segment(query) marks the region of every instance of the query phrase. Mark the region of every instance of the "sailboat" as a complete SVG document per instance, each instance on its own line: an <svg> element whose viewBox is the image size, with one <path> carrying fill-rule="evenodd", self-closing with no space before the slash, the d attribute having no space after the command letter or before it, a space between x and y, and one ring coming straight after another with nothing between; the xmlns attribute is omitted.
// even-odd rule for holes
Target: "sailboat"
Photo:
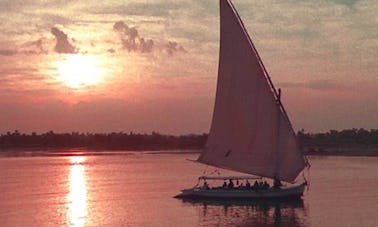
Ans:
<svg viewBox="0 0 378 227"><path fill-rule="evenodd" d="M249 180L257 178L268 178L280 183L283 181L291 184L287 186L270 187L264 190L242 190L238 188L227 188L223 187L213 188L198 186L183 190L175 197L184 198L249 198L253 199L301 197L306 187L306 181L299 184L295 182L298 176L309 164L299 147L296 136L286 111L280 100L281 92L276 90L262 61L245 27L234 6L230 0L220 0L220 42L218 76L215 102L213 116L209 134L205 147L197 161L201 163L220 168L227 169L251 175L245 176L221 177L201 176L198 180L237 180Z"/></svg>

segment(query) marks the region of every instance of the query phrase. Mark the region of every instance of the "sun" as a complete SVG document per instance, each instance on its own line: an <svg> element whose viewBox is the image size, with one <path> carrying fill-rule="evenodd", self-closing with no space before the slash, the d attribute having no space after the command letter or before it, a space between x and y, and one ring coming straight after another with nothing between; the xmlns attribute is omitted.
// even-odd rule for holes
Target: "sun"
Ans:
<svg viewBox="0 0 378 227"><path fill-rule="evenodd" d="M76 89L89 86L92 86L100 83L102 78L106 71L100 66L101 61L98 57L90 55L75 54L73 55L67 55L63 61L59 62L57 66L58 76L58 80L65 84L68 87Z"/></svg>

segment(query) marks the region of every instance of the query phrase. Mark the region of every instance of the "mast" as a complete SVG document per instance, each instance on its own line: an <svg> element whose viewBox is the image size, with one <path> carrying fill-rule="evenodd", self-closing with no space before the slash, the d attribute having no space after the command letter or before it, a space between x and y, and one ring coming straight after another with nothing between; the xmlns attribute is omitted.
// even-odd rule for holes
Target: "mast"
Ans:
<svg viewBox="0 0 378 227"><path fill-rule="evenodd" d="M281 128L281 113L279 112L278 111L277 118L278 123L277 136L276 144L277 148L277 157L275 166L274 179L277 179L279 175L280 166L281 154L281 149L280 142L281 136L280 132ZM278 90L277 101L277 105L280 105L281 101L281 89Z"/></svg>

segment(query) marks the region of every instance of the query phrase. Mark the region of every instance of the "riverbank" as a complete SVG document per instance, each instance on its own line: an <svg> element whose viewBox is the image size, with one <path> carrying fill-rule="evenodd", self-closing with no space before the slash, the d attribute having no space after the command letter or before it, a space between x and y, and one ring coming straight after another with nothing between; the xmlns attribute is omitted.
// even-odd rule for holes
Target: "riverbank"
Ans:
<svg viewBox="0 0 378 227"><path fill-rule="evenodd" d="M56 148L52 149L44 148L30 148L24 149L20 148L14 149L9 148L5 149L0 149L0 157L27 157L50 156L90 156L113 155L123 155L146 154L180 154L199 153L202 151L199 149L166 149L132 150L128 149L124 150L109 150L103 149L99 150L95 150L88 148ZM371 148L326 148L305 148L304 151L306 155L311 156L362 156L373 157L378 156L378 148L373 147Z"/></svg>
<svg viewBox="0 0 378 227"><path fill-rule="evenodd" d="M331 147L327 148L323 147L319 148L305 148L304 151L306 155L328 156L378 156L378 147L360 147L357 146L353 147Z"/></svg>
<svg viewBox="0 0 378 227"><path fill-rule="evenodd" d="M181 154L200 153L200 150L194 149L187 149L179 150L181 149L173 150L95 150L84 148L69 148L61 149L63 148L57 149L36 149L38 148L21 149L0 149L0 157L44 157L49 156L54 157L63 156L61 157L70 156L86 156L121 155L149 154Z"/></svg>

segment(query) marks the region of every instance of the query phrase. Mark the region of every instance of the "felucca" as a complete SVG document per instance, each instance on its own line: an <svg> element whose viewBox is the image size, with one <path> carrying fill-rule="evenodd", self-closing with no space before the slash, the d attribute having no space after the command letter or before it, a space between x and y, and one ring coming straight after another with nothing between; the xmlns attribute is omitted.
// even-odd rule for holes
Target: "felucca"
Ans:
<svg viewBox="0 0 378 227"><path fill-rule="evenodd" d="M262 61L244 25L235 8L230 0L220 0L220 45L218 77L215 103L210 132L204 149L197 161L212 166L254 175L250 176L219 177L201 176L199 180L226 180L230 181L235 180L239 181L264 177L280 182L294 183L298 176L309 163L299 148L296 136L285 109L280 100L280 91L276 90ZM306 182L289 186L276 185L276 187L261 188L257 187L233 187L226 186L215 188L210 188L206 185L183 190L177 197L206 198L245 198L256 199L297 198L301 197L305 189Z"/></svg>

